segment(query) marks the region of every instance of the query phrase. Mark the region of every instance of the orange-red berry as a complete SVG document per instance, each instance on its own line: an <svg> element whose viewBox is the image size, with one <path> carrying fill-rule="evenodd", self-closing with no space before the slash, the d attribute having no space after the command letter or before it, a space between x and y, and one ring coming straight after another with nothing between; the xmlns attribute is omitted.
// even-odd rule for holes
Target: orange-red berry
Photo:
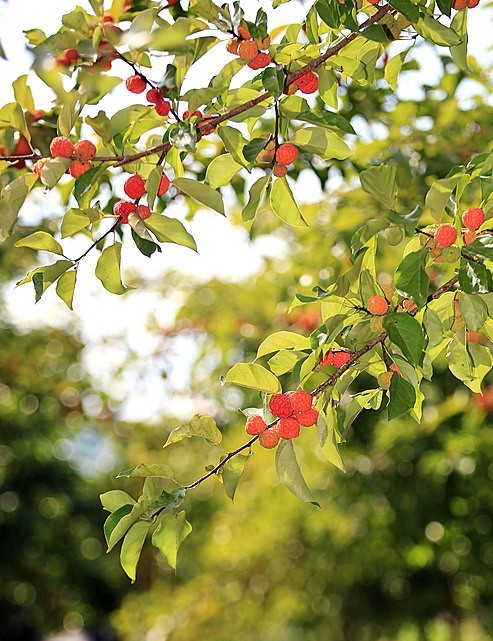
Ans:
<svg viewBox="0 0 493 641"><path fill-rule="evenodd" d="M96 147L91 141L87 140L82 140L74 143L74 152L76 156L79 160L86 161L92 160L96 153Z"/></svg>
<svg viewBox="0 0 493 641"><path fill-rule="evenodd" d="M379 295L374 295L369 298L367 304L367 308L369 312L373 315L377 316L381 316L386 314L389 308L388 302L383 296Z"/></svg>
<svg viewBox="0 0 493 641"><path fill-rule="evenodd" d="M453 5L452 5L454 9L459 11L463 10L468 7L468 0L454 0Z"/></svg>
<svg viewBox="0 0 493 641"><path fill-rule="evenodd" d="M171 104L170 102L165 100L161 100L155 104L155 110L157 114L164 117L168 116L169 113L171 109Z"/></svg>
<svg viewBox="0 0 493 641"><path fill-rule="evenodd" d="M298 421L294 418L286 417L288 418L281 418L278 423L277 428L279 435L284 439L290 439L294 438L298 436L300 432L300 425Z"/></svg>
<svg viewBox="0 0 493 641"><path fill-rule="evenodd" d="M251 39L251 35L248 30L244 27L243 26L239 26L237 31L240 38L244 40L249 40Z"/></svg>
<svg viewBox="0 0 493 641"><path fill-rule="evenodd" d="M287 169L286 165L280 163L276 163L273 168L273 173L275 177L282 177L286 176L288 172L288 167Z"/></svg>
<svg viewBox="0 0 493 641"><path fill-rule="evenodd" d="M64 136L60 136L53 139L50 144L50 151L53 157L71 158L74 153L74 145L68 138Z"/></svg>
<svg viewBox="0 0 493 641"><path fill-rule="evenodd" d="M247 418L245 429L246 433L250 435L256 435L260 434L266 430L266 424L263 418L259 415L252 415Z"/></svg>
<svg viewBox="0 0 493 641"><path fill-rule="evenodd" d="M62 53L57 59L58 64L66 66L69 66L73 64L78 60L79 56L77 49L74 48L70 48L63 51Z"/></svg>
<svg viewBox="0 0 493 641"><path fill-rule="evenodd" d="M402 305L406 312L413 312L417 309L417 305L411 300L407 298L402 301Z"/></svg>
<svg viewBox="0 0 493 641"><path fill-rule="evenodd" d="M254 41L248 40L243 40L238 47L238 54L240 58L246 61L252 61L258 54L258 48Z"/></svg>
<svg viewBox="0 0 493 641"><path fill-rule="evenodd" d="M268 54L263 52L259 52L248 64L249 68L256 70L267 67L272 61L272 57Z"/></svg>
<svg viewBox="0 0 493 641"><path fill-rule="evenodd" d="M136 212L136 206L133 202L121 200L115 204L113 209L114 215L120 218L120 223L128 223L128 219L130 214Z"/></svg>
<svg viewBox="0 0 493 641"><path fill-rule="evenodd" d="M84 173L88 171L88 170L92 168L92 163L89 161L75 160L69 166L68 170L71 176L77 179Z"/></svg>
<svg viewBox="0 0 493 641"><path fill-rule="evenodd" d="M457 238L457 231L455 227L451 225L447 224L438 228L434 234L434 238L436 242L439 247L448 247L454 244Z"/></svg>
<svg viewBox="0 0 493 641"><path fill-rule="evenodd" d="M228 41L226 45L226 48L229 53L236 55L238 55L238 48L240 44L241 40L237 39L238 38L233 38Z"/></svg>
<svg viewBox="0 0 493 641"><path fill-rule="evenodd" d="M477 236L476 232L470 230L466 230L462 235L463 241L465 245L467 245L473 242L477 237Z"/></svg>
<svg viewBox="0 0 493 641"><path fill-rule="evenodd" d="M399 376L402 376L402 374L400 370L396 364L394 363L392 363L389 368L389 371L391 371L395 373Z"/></svg>
<svg viewBox="0 0 493 641"><path fill-rule="evenodd" d="M137 208L137 214L141 220L144 220L150 217L151 213L151 212L148 206L143 205L139 205Z"/></svg>
<svg viewBox="0 0 493 641"><path fill-rule="evenodd" d="M125 82L127 90L133 93L137 94L142 93L145 89L147 85L146 81L138 74L128 77Z"/></svg>
<svg viewBox="0 0 493 641"><path fill-rule="evenodd" d="M137 175L132 175L125 181L124 186L124 190L127 196L135 200L142 197L146 193L145 181L143 178Z"/></svg>
<svg viewBox="0 0 493 641"><path fill-rule="evenodd" d="M274 427L262 432L259 436L259 442L261 446L267 449L275 448L278 444L280 439L277 429Z"/></svg>
<svg viewBox="0 0 493 641"><path fill-rule="evenodd" d="M309 409L301 412L296 412L296 419L300 425L307 427L314 425L317 421L319 414L318 410L314 408Z"/></svg>
<svg viewBox="0 0 493 641"><path fill-rule="evenodd" d="M151 103L156 104L163 101L164 97L162 91L158 88L152 88L147 91L146 95L146 99Z"/></svg>
<svg viewBox="0 0 493 641"><path fill-rule="evenodd" d="M298 151L296 147L290 143L282 143L278 148L276 154L276 161L280 163L285 165L289 165L293 163L297 159L298 155Z"/></svg>
<svg viewBox="0 0 493 641"><path fill-rule="evenodd" d="M303 390L297 390L286 393L287 398L288 397L293 411L302 411L310 409L312 405L312 397L310 393Z"/></svg>
<svg viewBox="0 0 493 641"><path fill-rule="evenodd" d="M170 186L170 181L166 174L163 174L160 180L160 183L158 189L157 195L160 196L164 195L168 190Z"/></svg>
<svg viewBox="0 0 493 641"><path fill-rule="evenodd" d="M296 79L295 83L303 93L307 94L315 92L318 88L318 76L311 71L310 71Z"/></svg>
<svg viewBox="0 0 493 641"><path fill-rule="evenodd" d="M350 360L351 356L351 352L347 350L333 350L332 363L334 366L338 368L345 364Z"/></svg>
<svg viewBox="0 0 493 641"><path fill-rule="evenodd" d="M334 364L333 357L333 350L329 349L325 355L323 357L319 364L323 366L329 366Z"/></svg>
<svg viewBox="0 0 493 641"><path fill-rule="evenodd" d="M270 400L269 405L270 410L273 415L279 418L287 418L292 414L293 410L289 397L285 394L278 394L273 396Z"/></svg>
<svg viewBox="0 0 493 641"><path fill-rule="evenodd" d="M480 0L468 0L468 8L474 8L479 5Z"/></svg>
<svg viewBox="0 0 493 641"><path fill-rule="evenodd" d="M477 231L485 221L485 217L483 209L479 208L468 208L462 215L462 221L464 225L468 230L473 231Z"/></svg>

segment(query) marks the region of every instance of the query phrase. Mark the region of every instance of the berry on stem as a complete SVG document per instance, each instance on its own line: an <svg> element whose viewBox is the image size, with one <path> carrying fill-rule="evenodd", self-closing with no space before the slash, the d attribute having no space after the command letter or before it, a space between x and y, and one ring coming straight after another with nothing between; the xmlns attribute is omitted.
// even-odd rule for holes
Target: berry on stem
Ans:
<svg viewBox="0 0 493 641"><path fill-rule="evenodd" d="M74 143L74 152L78 160L87 161L92 160L96 153L96 147L91 141L87 140L82 140Z"/></svg>
<svg viewBox="0 0 493 641"><path fill-rule="evenodd" d="M161 100L155 104L155 110L157 114L164 117L168 116L169 113L171 109L171 104L170 102L165 100Z"/></svg>
<svg viewBox="0 0 493 641"><path fill-rule="evenodd" d="M319 414L318 410L314 408L310 408L310 409L303 411L296 412L296 419L299 423L301 425L305 427L309 427L315 424L317 421Z"/></svg>
<svg viewBox="0 0 493 641"><path fill-rule="evenodd" d="M369 298L367 304L367 308L370 313L375 316L382 316L386 314L389 308L388 302L383 296L379 295L374 295Z"/></svg>
<svg viewBox="0 0 493 641"><path fill-rule="evenodd" d="M165 99L161 90L157 88L152 88L147 91L146 95L146 99L151 103L156 104L163 101Z"/></svg>
<svg viewBox="0 0 493 641"><path fill-rule="evenodd" d="M248 30L244 27L243 26L239 26L237 31L240 38L244 40L249 40L251 39L251 35Z"/></svg>
<svg viewBox="0 0 493 641"><path fill-rule="evenodd" d="M436 242L439 247L448 247L454 244L457 238L457 231L455 227L449 224L445 224L438 228L434 234L434 238Z"/></svg>
<svg viewBox="0 0 493 641"><path fill-rule="evenodd" d="M267 449L271 449L277 446L279 442L280 438L276 427L269 428L271 429L266 430L259 435L259 442L261 446Z"/></svg>
<svg viewBox="0 0 493 641"><path fill-rule="evenodd" d="M287 169L286 165L280 163L276 163L273 168L273 173L275 177L282 177L286 176L288 172L288 167Z"/></svg>
<svg viewBox="0 0 493 641"><path fill-rule="evenodd" d="M278 394L273 396L270 400L269 405L270 410L273 415L279 418L287 418L292 414L293 410L289 397L285 394Z"/></svg>
<svg viewBox="0 0 493 641"><path fill-rule="evenodd" d="M278 423L277 427L278 431L280 437L284 439L291 439L299 436L300 430L300 423L294 418L289 417L285 418L281 418Z"/></svg>
<svg viewBox="0 0 493 641"><path fill-rule="evenodd" d="M350 360L351 356L351 352L347 350L333 350L332 359L332 364L338 368L345 364Z"/></svg>
<svg viewBox="0 0 493 641"><path fill-rule="evenodd" d="M141 220L144 220L150 217L151 213L151 212L148 206L143 205L139 205L137 208L137 214Z"/></svg>
<svg viewBox="0 0 493 641"><path fill-rule="evenodd" d="M135 174L131 176L125 181L124 186L124 191L126 195L135 200L141 198L145 194L146 190L145 184L146 184L145 180L141 177Z"/></svg>
<svg viewBox="0 0 493 641"><path fill-rule="evenodd" d="M249 62L253 60L257 56L259 52L257 46L254 41L248 40L243 40L238 47L238 54L240 58Z"/></svg>
<svg viewBox="0 0 493 641"><path fill-rule="evenodd" d="M70 175L76 179L80 177L84 173L92 168L92 164L90 161L74 160L70 165L68 169Z"/></svg>
<svg viewBox="0 0 493 641"><path fill-rule="evenodd" d="M114 215L120 218L120 223L128 223L128 219L130 214L136 212L136 206L133 202L121 200L115 204L113 209Z"/></svg>
<svg viewBox="0 0 493 641"><path fill-rule="evenodd" d="M464 225L468 230L473 231L477 231L485 221L485 217L483 209L479 208L468 208L462 215L462 221Z"/></svg>
<svg viewBox="0 0 493 641"><path fill-rule="evenodd" d="M287 398L288 397L293 411L304 411L310 409L312 405L312 397L310 393L303 390L297 390L286 393Z"/></svg>
<svg viewBox="0 0 493 641"><path fill-rule="evenodd" d="M50 144L50 151L53 157L71 158L74 153L74 145L68 138L64 136L60 136L53 139Z"/></svg>
<svg viewBox="0 0 493 641"><path fill-rule="evenodd" d="M272 61L272 57L268 54L263 52L259 52L248 64L249 68L256 70L267 67Z"/></svg>
<svg viewBox="0 0 493 641"><path fill-rule="evenodd" d="M157 195L160 196L164 195L168 190L170 186L170 181L166 174L163 174L160 180L160 183L158 189Z"/></svg>
<svg viewBox="0 0 493 641"><path fill-rule="evenodd" d="M39 180L41 180L41 173L44 166L49 159L50 158L40 158L34 165L32 170Z"/></svg>
<svg viewBox="0 0 493 641"><path fill-rule="evenodd" d="M263 418L259 415L252 415L247 418L245 429L246 433L250 435L255 435L260 434L265 431L267 427L265 422Z"/></svg>
<svg viewBox="0 0 493 641"><path fill-rule="evenodd" d="M297 159L298 155L298 151L296 147L289 143L282 143L278 148L276 154L276 161L284 165L288 165L293 163Z"/></svg>
<svg viewBox="0 0 493 641"><path fill-rule="evenodd" d="M139 94L143 92L148 84L140 75L136 74L126 79L126 82L125 82L127 90L132 93Z"/></svg>

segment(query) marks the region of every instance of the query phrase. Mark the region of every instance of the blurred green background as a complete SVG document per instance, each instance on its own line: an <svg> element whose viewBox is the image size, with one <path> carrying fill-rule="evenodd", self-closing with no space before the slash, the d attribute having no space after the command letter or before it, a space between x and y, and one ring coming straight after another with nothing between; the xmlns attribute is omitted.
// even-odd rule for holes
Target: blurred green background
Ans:
<svg viewBox="0 0 493 641"><path fill-rule="evenodd" d="M444 353L436 362L434 382L423 385L426 399L421 425L406 417L388 423L383 412L363 412L355 421L343 451L347 475L328 465L316 447L316 436L307 430L297 444L302 469L323 509L300 503L277 482L272 452L255 450L232 505L215 478L192 492L185 506L194 531L180 549L177 575L148 547L143 552L136 585L130 585L119 565L117 553L105 555L99 494L113 488L139 494L139 480L114 480L119 470L141 463L169 463L185 483L194 479L218 456L210 446L192 439L162 451L166 436L181 420L165 411L156 426L122 422L115 404L95 387L83 365L81 341L74 332L46 328L26 333L4 322L0 331L0 638L12 641L34 640L56 632L85 630L122 641L254 641L482 641L493 637L493 428L493 391L475 399L447 370ZM252 360L258 345L272 330L289 328L308 333L319 324L316 304L288 311L294 292L310 293L314 285L326 286L345 268L352 235L366 220L383 215L377 202L358 188L354 169L389 159L399 167L400 205L410 210L421 201L433 179L444 177L453 165L469 161L493 136L491 113L491 73L473 68L470 80L443 58L443 75L438 86L424 86L418 100L397 102L382 81L375 88L341 87L344 116L364 120L364 132L351 159L327 167L307 157L327 198L303 209L312 226L306 231L280 227L268 209L263 209L253 230L253 239L271 238L277 243L274 254L254 277L238 282L214 279L198 287L193 278L173 270L159 283L140 283L157 297L179 296L180 306L173 328L150 317L149 328L162 344L146 365L170 381L176 373L169 353L179 354L182 346L194 345L187 395L201 412L215 414L229 450L243 441L243 420L236 408L259 405L258 396L235 388L221 388L219 379L236 360ZM6 297L13 279L24 273L34 256L28 251L12 253L8 241L0 247L0 268ZM378 261L382 282L389 283L402 246L392 247L382 238ZM238 175L231 185L241 201L244 184ZM128 368L138 364L139 354L128 348ZM365 389L365 380L357 380L353 390ZM419 65L407 63L409 74ZM238 212L231 219L240 225Z"/></svg>

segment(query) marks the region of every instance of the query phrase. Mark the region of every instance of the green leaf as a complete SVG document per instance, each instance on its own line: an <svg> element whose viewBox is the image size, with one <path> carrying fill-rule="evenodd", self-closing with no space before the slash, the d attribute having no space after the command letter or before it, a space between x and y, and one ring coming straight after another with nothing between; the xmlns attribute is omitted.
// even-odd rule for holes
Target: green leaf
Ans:
<svg viewBox="0 0 493 641"><path fill-rule="evenodd" d="M441 46L458 46L461 42L461 37L452 29L444 25L430 16L424 14L419 21L414 24L414 27L421 36Z"/></svg>
<svg viewBox="0 0 493 641"><path fill-rule="evenodd" d="M212 189L227 185L231 182L232 178L242 169L242 165L238 164L229 153L225 153L214 158L207 168L205 180Z"/></svg>
<svg viewBox="0 0 493 641"><path fill-rule="evenodd" d="M369 40L380 43L387 44L389 40L382 26L377 24L373 24L364 29L360 34L365 37Z"/></svg>
<svg viewBox="0 0 493 641"><path fill-rule="evenodd" d="M254 363L236 363L228 372L224 382L253 389L271 394L276 394L281 392L281 385L277 377L261 365Z"/></svg>
<svg viewBox="0 0 493 641"><path fill-rule="evenodd" d="M173 183L179 190L188 195L200 203L224 215L224 206L221 194L207 185L193 179L181 177L183 178L174 178Z"/></svg>
<svg viewBox="0 0 493 641"><path fill-rule="evenodd" d="M41 182L50 189L54 187L65 173L71 163L71 159L61 158L50 158L44 165L41 171Z"/></svg>
<svg viewBox="0 0 493 641"><path fill-rule="evenodd" d="M124 286L121 279L120 267L121 259L121 252L122 244L118 242L105 248L101 254L97 262L95 273L97 277L101 282L107 291L117 295L124 294L129 288Z"/></svg>
<svg viewBox="0 0 493 641"><path fill-rule="evenodd" d="M27 173L16 178L3 188L0 198L0 225L4 236L10 235L15 224L18 214L26 199L30 191L33 187L37 180L36 175Z"/></svg>
<svg viewBox="0 0 493 641"><path fill-rule="evenodd" d="M280 331L272 334L265 339L260 345L257 352L257 359L265 355L284 349L298 346L300 343L305 344L305 348L310 346L306 344L307 339L303 335L289 331Z"/></svg>
<svg viewBox="0 0 493 641"><path fill-rule="evenodd" d="M30 89L27 84L28 75L22 75L12 82L12 87L14 92L14 96L17 103L26 111L33 112L35 108L33 97Z"/></svg>
<svg viewBox="0 0 493 641"><path fill-rule="evenodd" d="M72 236L86 228L92 223L102 219L104 214L98 209L84 209L70 208L64 214L61 225L61 234L62 238Z"/></svg>
<svg viewBox="0 0 493 641"><path fill-rule="evenodd" d="M223 142L225 148L237 163L245 167L249 164L246 160L243 154L243 150L247 143L246 140L238 129L226 125L222 125L216 129L217 133Z"/></svg>
<svg viewBox="0 0 493 641"><path fill-rule="evenodd" d="M401 13L410 21L414 23L418 21L420 16L418 7L415 3L410 0L391 0L390 4Z"/></svg>
<svg viewBox="0 0 493 641"><path fill-rule="evenodd" d="M467 245L464 249L465 252L470 255L489 260L493 260L493 235L487 234L489 235L482 235L477 238L471 243Z"/></svg>
<svg viewBox="0 0 493 641"><path fill-rule="evenodd" d="M249 194L249 199L242 211L242 218L245 223L253 220L264 197L265 192L272 176L268 175L260 178L250 187Z"/></svg>
<svg viewBox="0 0 493 641"><path fill-rule="evenodd" d="M144 542L151 525L151 521L141 521L131 526L124 538L120 554L120 562L123 569L133 583L136 577L136 569Z"/></svg>
<svg viewBox="0 0 493 641"><path fill-rule="evenodd" d="M488 316L488 309L486 304L478 295L470 295L466 293L461 293L459 300L459 306L462 317L468 329L475 331L479 331L487 320Z"/></svg>
<svg viewBox="0 0 493 641"><path fill-rule="evenodd" d="M319 503L316 501L306 483L300 469L291 439L287 440L281 439L277 447L275 462L278 477L282 485L283 485L298 498L304 501L320 507Z"/></svg>
<svg viewBox="0 0 493 641"><path fill-rule="evenodd" d="M421 325L415 318L404 312L401 312L387 317L384 322L384 328L387 330L390 340L398 346L402 351L404 355L412 364L416 365L419 361L425 345L425 340Z"/></svg>
<svg viewBox="0 0 493 641"><path fill-rule="evenodd" d="M164 490L160 494L158 498L153 501L149 505L149 510L155 510L168 507L171 508L176 508L180 506L184 501L186 497L187 493L187 488L180 487L170 493ZM148 478L146 481L150 480Z"/></svg>
<svg viewBox="0 0 493 641"><path fill-rule="evenodd" d="M216 446L220 444L222 440L222 435L217 426L215 420L211 417L197 414L192 417L189 423L186 423L176 428L169 434L166 442L163 448L172 444L193 436L198 436L203 438L212 445Z"/></svg>
<svg viewBox="0 0 493 641"><path fill-rule="evenodd" d="M192 529L191 524L186 520L184 510L176 514L172 514L164 512L160 514L157 520L157 527L152 536L152 543L163 555L169 565L176 570L177 553L181 544L190 533Z"/></svg>
<svg viewBox="0 0 493 641"><path fill-rule="evenodd" d="M409 51L409 49L395 55L386 65L384 71L384 77L386 81L394 92L396 91L398 78L400 73L406 57Z"/></svg>
<svg viewBox="0 0 493 641"><path fill-rule="evenodd" d="M132 504L125 504L113 511L107 518L103 527L105 538L108 545L111 535L122 518L130 514L135 504L135 502Z"/></svg>
<svg viewBox="0 0 493 641"><path fill-rule="evenodd" d="M56 286L56 293L67 306L71 311L73 308L73 301L76 282L77 273L75 269L73 269L62 274L59 279Z"/></svg>
<svg viewBox="0 0 493 641"><path fill-rule="evenodd" d="M395 205L397 194L396 178L397 172L396 166L383 164L377 167L371 167L365 170L360 173L360 179L363 190L373 195L381 201L385 207L392 209Z"/></svg>
<svg viewBox="0 0 493 641"><path fill-rule="evenodd" d="M346 472L346 468L341 456L338 442L336 438L335 423L335 412L333 408L329 407L325 418L321 413L317 421L318 436L320 445L324 454L328 461L343 472Z"/></svg>
<svg viewBox="0 0 493 641"><path fill-rule="evenodd" d="M49 234L43 231L38 231L21 239L15 243L15 247L25 247L39 251L45 251L61 255L63 255L63 250L60 244Z"/></svg>
<svg viewBox="0 0 493 641"><path fill-rule="evenodd" d="M247 143L243 149L243 154L245 158L248 163L254 163L258 155L262 149L264 149L268 142L265 138L253 138Z"/></svg>
<svg viewBox="0 0 493 641"><path fill-rule="evenodd" d="M339 3L332 0L317 0L315 7L318 14L326 25L333 29L337 29L341 27L341 9Z"/></svg>
<svg viewBox="0 0 493 641"><path fill-rule="evenodd" d="M275 214L282 220L291 226L300 227L306 227L307 224L302 215L295 200L286 178L277 178L274 182L270 194L270 203Z"/></svg>
<svg viewBox="0 0 493 641"><path fill-rule="evenodd" d="M422 248L421 250L410 253L401 261L396 270L395 286L401 294L412 299L421 308L427 301L429 285L429 278L423 267L423 262L426 250Z"/></svg>
<svg viewBox="0 0 493 641"><path fill-rule="evenodd" d="M390 397L388 407L388 420L391 420L405 413L414 407L416 400L416 392L413 385L402 377L396 374L392 376L389 393Z"/></svg>
<svg viewBox="0 0 493 641"><path fill-rule="evenodd" d="M148 477L173 478L173 472L169 466L162 464L140 464L135 467L121 472L117 476L117 478Z"/></svg>
<svg viewBox="0 0 493 641"><path fill-rule="evenodd" d="M453 59L459 68L465 71L470 71L467 61L467 48L468 44L467 21L468 11L457 11L452 20L451 24L451 28L454 29L461 39L461 43L458 45L450 47L450 52Z"/></svg>
<svg viewBox="0 0 493 641"><path fill-rule="evenodd" d="M131 230L131 234L134 241L138 249L141 253L147 257L151 256L157 251L161 254L161 248L158 244L151 240L147 240L143 238L132 229ZM130 217L129 220L130 223Z"/></svg>
<svg viewBox="0 0 493 641"><path fill-rule="evenodd" d="M82 206L81 201L84 195L94 183L97 178L107 169L103 166L101 167L94 167L83 173L80 177L75 180L73 192L78 204Z"/></svg>
<svg viewBox="0 0 493 641"><path fill-rule="evenodd" d="M284 72L284 68L281 66L277 66L273 67L268 67L262 72L261 77L263 86L275 99L282 95L286 76Z"/></svg>
<svg viewBox="0 0 493 641"><path fill-rule="evenodd" d="M311 154L317 155L326 160L337 159L343 160L349 157L352 152L347 143L333 132L324 128L318 127L306 127L298 129L290 140L291 143L301 147Z"/></svg>
<svg viewBox="0 0 493 641"><path fill-rule="evenodd" d="M251 452L244 454L238 453L226 462L221 469L222 471L222 480L226 494L232 501L234 498L238 484L247 463L252 454Z"/></svg>
<svg viewBox="0 0 493 641"><path fill-rule="evenodd" d="M445 208L453 191L464 174L460 173L454 175L454 176L435 181L426 196L425 202L426 206L430 209L433 216L439 223L442 220Z"/></svg>
<svg viewBox="0 0 493 641"><path fill-rule="evenodd" d="M120 490L112 490L107 492L100 495L100 500L103 508L110 512L114 512L124 505L128 505L133 506L136 502L132 497L125 492Z"/></svg>
<svg viewBox="0 0 493 641"><path fill-rule="evenodd" d="M323 110L313 110L291 116L295 119L310 123L338 129L345 133L352 134L356 133L351 124L345 117L337 113L325 109Z"/></svg>
<svg viewBox="0 0 493 641"><path fill-rule="evenodd" d="M176 219L168 217L162 214L151 213L151 216L144 221L145 226L153 233L160 242L169 243L175 243L189 248L197 252L197 247L194 238L188 232L180 221Z"/></svg>
<svg viewBox="0 0 493 641"><path fill-rule="evenodd" d="M485 293L493 291L493 280L491 272L484 264L479 263L462 258L460 263L459 276L459 284L462 291L468 294Z"/></svg>

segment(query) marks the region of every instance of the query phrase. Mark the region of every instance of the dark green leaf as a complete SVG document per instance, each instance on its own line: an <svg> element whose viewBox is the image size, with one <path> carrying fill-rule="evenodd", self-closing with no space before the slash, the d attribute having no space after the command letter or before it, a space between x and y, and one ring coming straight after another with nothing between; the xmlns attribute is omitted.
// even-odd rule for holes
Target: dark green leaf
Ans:
<svg viewBox="0 0 493 641"><path fill-rule="evenodd" d="M386 44L390 41L381 25L373 24L368 27L361 32L362 35L368 39L380 43Z"/></svg>
<svg viewBox="0 0 493 641"><path fill-rule="evenodd" d="M414 386L408 381L396 374L392 376L389 393L390 397L388 408L388 419L391 420L409 411L414 405L416 401L416 392Z"/></svg>
<svg viewBox="0 0 493 641"><path fill-rule="evenodd" d="M142 254L148 257L152 256L155 251L161 252L162 251L160 246L154 242L145 239L141 237L132 229L131 232L132 237L137 247Z"/></svg>
<svg viewBox="0 0 493 641"><path fill-rule="evenodd" d="M115 511L110 514L107 518L103 527L105 538L108 545L111 534L120 520L131 512L133 508L133 504L124 504Z"/></svg>
<svg viewBox="0 0 493 641"><path fill-rule="evenodd" d="M277 447L275 463L278 476L281 483L298 498L304 501L320 507L320 506L313 496L304 479L299 466L293 446L292 440L281 440Z"/></svg>
<svg viewBox="0 0 493 641"><path fill-rule="evenodd" d="M371 167L365 170L360 173L360 179L362 187L366 192L371 194L378 198L385 206L391 209L394 207L397 195L396 179L397 169L394 165L386 165L384 164L377 167Z"/></svg>
<svg viewBox="0 0 493 641"><path fill-rule="evenodd" d="M263 86L274 98L278 98L283 92L286 76L282 66L277 66L273 67L268 67L263 71L261 75Z"/></svg>
<svg viewBox="0 0 493 641"><path fill-rule="evenodd" d="M412 22L416 22L419 18L419 8L415 3L410 0L391 0L389 3Z"/></svg>
<svg viewBox="0 0 493 641"><path fill-rule="evenodd" d="M148 505L148 510L155 510L167 507L172 508L176 508L180 506L186 498L187 492L186 488L178 488L170 493L164 490L161 493L158 498Z"/></svg>
<svg viewBox="0 0 493 641"><path fill-rule="evenodd" d="M398 346L402 351L404 355L412 364L416 365L419 361L425 344L425 340L421 325L415 318L404 312L401 312L387 317L384 322L384 328L387 330L390 340Z"/></svg>
<svg viewBox="0 0 493 641"><path fill-rule="evenodd" d="M463 292L469 294L493 292L493 276L489 269L483 264L472 261L462 258L460 263L459 276L459 284Z"/></svg>
<svg viewBox="0 0 493 641"><path fill-rule="evenodd" d="M338 29L341 25L341 11L339 3L333 0L317 0L315 7L318 14L325 24L334 29Z"/></svg>
<svg viewBox="0 0 493 641"><path fill-rule="evenodd" d="M475 239L472 243L468 244L466 248L464 248L464 252L470 255L479 257L484 259L493 260L493 235L489 234L487 235L482 235Z"/></svg>
<svg viewBox="0 0 493 641"><path fill-rule="evenodd" d="M259 153L266 145L268 141L262 138L253 138L245 146L243 150L243 154L248 163L252 163L255 161Z"/></svg>
<svg viewBox="0 0 493 641"><path fill-rule="evenodd" d="M423 261L427 249L423 249L410 253L401 261L396 270L395 286L401 294L411 298L420 308L424 305L427 299L429 286L429 278L423 267Z"/></svg>

